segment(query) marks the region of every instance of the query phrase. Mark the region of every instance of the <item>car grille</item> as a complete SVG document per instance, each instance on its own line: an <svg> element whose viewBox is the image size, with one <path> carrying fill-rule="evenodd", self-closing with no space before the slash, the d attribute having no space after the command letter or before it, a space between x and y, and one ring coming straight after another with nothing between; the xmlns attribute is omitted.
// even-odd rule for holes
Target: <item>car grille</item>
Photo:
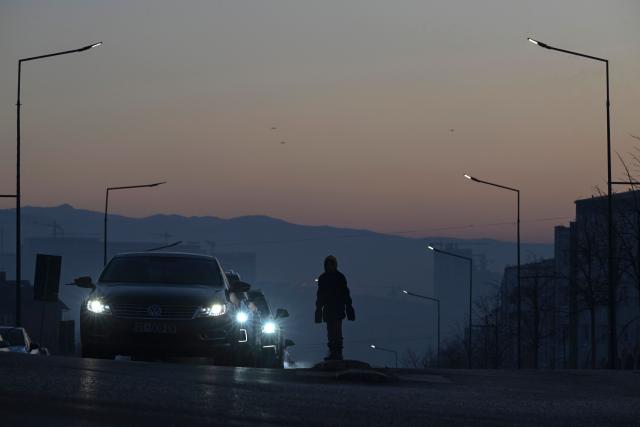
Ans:
<svg viewBox="0 0 640 427"><path fill-rule="evenodd" d="M198 306L173 305L151 304L112 304L111 308L114 316L121 318L154 319L163 319L186 320L193 318ZM158 306L160 309L158 312Z"/></svg>

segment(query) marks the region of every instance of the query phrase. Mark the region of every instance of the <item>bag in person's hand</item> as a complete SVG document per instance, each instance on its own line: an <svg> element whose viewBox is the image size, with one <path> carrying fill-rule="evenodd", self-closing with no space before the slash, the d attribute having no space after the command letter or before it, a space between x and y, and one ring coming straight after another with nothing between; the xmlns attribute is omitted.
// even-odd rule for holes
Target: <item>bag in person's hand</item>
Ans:
<svg viewBox="0 0 640 427"><path fill-rule="evenodd" d="M347 318L349 321L355 321L355 311L352 305L348 305L346 308L346 312Z"/></svg>

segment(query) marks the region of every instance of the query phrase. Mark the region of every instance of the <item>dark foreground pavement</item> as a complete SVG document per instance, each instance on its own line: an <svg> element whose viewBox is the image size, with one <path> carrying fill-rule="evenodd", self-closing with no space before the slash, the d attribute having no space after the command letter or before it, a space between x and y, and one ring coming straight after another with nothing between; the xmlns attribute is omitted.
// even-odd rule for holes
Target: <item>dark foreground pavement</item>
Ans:
<svg viewBox="0 0 640 427"><path fill-rule="evenodd" d="M397 381L385 383L359 381L347 381L306 370L272 370L99 360L0 354L0 425L82 426L99 425L271 425L330 425L395 426L460 425L485 426L516 425L531 426L554 425L596 426L615 425L640 425L640 372L534 371L399 371Z"/></svg>

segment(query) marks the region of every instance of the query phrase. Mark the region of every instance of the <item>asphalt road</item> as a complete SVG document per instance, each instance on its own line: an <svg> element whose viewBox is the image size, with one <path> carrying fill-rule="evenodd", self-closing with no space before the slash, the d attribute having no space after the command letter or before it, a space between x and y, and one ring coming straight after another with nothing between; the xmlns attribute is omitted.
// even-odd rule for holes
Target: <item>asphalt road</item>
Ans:
<svg viewBox="0 0 640 427"><path fill-rule="evenodd" d="M329 375L306 370L275 370L244 368L231 368L164 363L154 363L0 354L0 426L38 426L145 425L315 425L398 426L455 425L490 426L513 425L533 426L550 425L602 426L609 425L640 425L640 372L574 371L466 371L462 370L398 371L396 380L382 383L359 380L339 380Z"/></svg>

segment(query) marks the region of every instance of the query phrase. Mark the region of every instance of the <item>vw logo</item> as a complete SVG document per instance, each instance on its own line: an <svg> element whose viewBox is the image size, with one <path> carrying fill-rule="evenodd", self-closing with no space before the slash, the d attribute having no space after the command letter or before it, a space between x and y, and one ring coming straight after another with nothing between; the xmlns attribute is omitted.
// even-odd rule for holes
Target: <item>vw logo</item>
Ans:
<svg viewBox="0 0 640 427"><path fill-rule="evenodd" d="M147 314L151 317L160 317L162 313L162 310L160 306L156 304L154 304L147 307Z"/></svg>

